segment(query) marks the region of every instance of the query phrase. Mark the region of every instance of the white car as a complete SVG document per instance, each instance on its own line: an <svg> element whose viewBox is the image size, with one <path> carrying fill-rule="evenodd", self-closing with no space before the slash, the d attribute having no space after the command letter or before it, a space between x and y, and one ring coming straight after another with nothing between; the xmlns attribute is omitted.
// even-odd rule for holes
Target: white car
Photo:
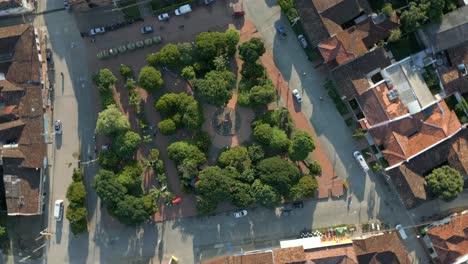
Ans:
<svg viewBox="0 0 468 264"><path fill-rule="evenodd" d="M292 92L293 96L294 96L298 103L301 103L302 102L302 98L298 90L296 89L295 88Z"/></svg>
<svg viewBox="0 0 468 264"><path fill-rule="evenodd" d="M158 16L158 20L161 21L169 20L170 17L168 13L164 13L159 15Z"/></svg>
<svg viewBox="0 0 468 264"><path fill-rule="evenodd" d="M235 212L234 211L234 216L235 218L239 218L243 217L247 215L247 210L243 210Z"/></svg>
<svg viewBox="0 0 468 264"><path fill-rule="evenodd" d="M369 170L369 168L365 160L362 155L359 151L355 151L353 154L353 155L358 162L360 166L365 172Z"/></svg>
<svg viewBox="0 0 468 264"><path fill-rule="evenodd" d="M58 120L54 121L54 126L55 134L61 135L62 133L62 124L61 120Z"/></svg>
<svg viewBox="0 0 468 264"><path fill-rule="evenodd" d="M54 210L54 217L56 221L61 221L63 217L63 200L57 200L55 201Z"/></svg>
<svg viewBox="0 0 468 264"><path fill-rule="evenodd" d="M402 240L406 240L407 239L407 235L404 229L401 224L397 224L399 225L396 225L396 228L400 235L402 239Z"/></svg>
<svg viewBox="0 0 468 264"><path fill-rule="evenodd" d="M298 37L298 39L302 47L302 48L306 49L308 46L308 44L304 36L305 35L300 34Z"/></svg>
<svg viewBox="0 0 468 264"><path fill-rule="evenodd" d="M93 35L104 34L106 32L104 28L105 27L96 27L98 28L94 28L90 30L90 35L95 36Z"/></svg>

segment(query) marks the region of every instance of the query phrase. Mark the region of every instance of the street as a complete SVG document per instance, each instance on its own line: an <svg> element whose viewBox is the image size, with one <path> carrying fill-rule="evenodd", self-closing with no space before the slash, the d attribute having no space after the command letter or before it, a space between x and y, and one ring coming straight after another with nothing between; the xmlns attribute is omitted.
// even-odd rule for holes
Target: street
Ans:
<svg viewBox="0 0 468 264"><path fill-rule="evenodd" d="M74 14L63 9L35 17L34 25L47 32L47 46L52 49L56 71L54 120L60 119L63 123L63 135L55 137L55 143L48 146L51 163L49 185L49 205L45 223L52 235L47 242L45 257L39 263L150 263L164 263L172 255L177 256L181 263L193 263L210 257L278 246L279 240L296 238L304 228L308 229L343 224L357 224L379 219L393 227L398 224L408 227L413 226L423 212L417 208L408 212L385 179L371 172L366 174L360 170L352 155L357 148L348 129L322 85L329 75L325 67L314 68L314 63L308 61L288 23L277 5L271 1L246 0L244 4L247 13L245 17L255 23L266 44L267 50L273 54L275 61L291 90L298 89L303 95L302 111L311 123L325 152L331 161L338 176L348 181L350 186L348 193L352 202L348 204L347 197L336 199L306 201L303 209L295 209L290 216L277 216L273 209L253 208L245 218L235 219L230 212L208 217L183 218L155 224L148 223L136 228L122 226L102 211L94 190L89 186L97 170L97 163L85 163L94 159L94 144L93 139L96 116L91 90L93 86L87 67L87 52L76 23ZM65 199L66 190L71 181L72 170L84 161L85 179L88 193L87 200L89 216L89 233L75 237L70 231L68 219L64 218L62 222L56 222L53 218L53 204L56 199ZM425 253L415 234L407 229L408 239L403 241L415 263L429 263ZM63 7L62 1L39 2L39 12ZM280 20L289 35L285 40L277 37L273 24ZM456 200L452 206L464 203ZM446 209L452 205L438 207Z"/></svg>

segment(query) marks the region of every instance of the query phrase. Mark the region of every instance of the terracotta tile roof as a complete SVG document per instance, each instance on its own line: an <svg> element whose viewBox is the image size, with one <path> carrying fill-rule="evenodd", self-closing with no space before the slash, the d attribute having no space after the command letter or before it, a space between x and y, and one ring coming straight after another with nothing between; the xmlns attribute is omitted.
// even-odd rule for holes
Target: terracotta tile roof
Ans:
<svg viewBox="0 0 468 264"><path fill-rule="evenodd" d="M295 4L305 31L308 35L311 42L310 45L314 46L330 37L330 35L328 31L324 25L312 1L308 0L306 1L296 1Z"/></svg>
<svg viewBox="0 0 468 264"><path fill-rule="evenodd" d="M38 53L34 39L34 28L28 25L15 26L0 28L0 50L5 51L12 50L11 61L2 63L1 67L6 79L0 82L0 142L9 144L16 143L19 147L12 149L4 149L1 153L5 173L17 177L21 182L21 198L7 197L7 208L8 214L38 214L42 211L39 207L40 196L38 188L40 180L40 170L43 166L43 161L46 154L46 148L44 134L44 127L42 97L42 90L40 85L27 84L31 81L40 81L41 64L38 60ZM18 209L19 202L24 205Z"/></svg>
<svg viewBox="0 0 468 264"><path fill-rule="evenodd" d="M323 42L318 45L318 48L321 53L323 58L330 68L333 68L344 63L362 55L366 53L367 49L362 41L358 35L350 33L347 29L335 35Z"/></svg>
<svg viewBox="0 0 468 264"><path fill-rule="evenodd" d="M200 264L241 264L245 263L266 264L273 264L273 256L271 252L261 252L259 253L250 254L246 255L242 255L222 256L202 261Z"/></svg>
<svg viewBox="0 0 468 264"><path fill-rule="evenodd" d="M362 41L364 43L365 47L369 49L375 45L381 40L385 40L390 36L391 32L399 27L398 19L396 13L394 12L391 17L386 19L380 23L376 24L373 21L371 17L369 17L365 20L355 26L356 30L354 34L359 35L359 37Z"/></svg>
<svg viewBox="0 0 468 264"><path fill-rule="evenodd" d="M406 160L434 144L452 135L460 129L461 125L456 115L453 111L449 110L445 102L442 101L415 115L398 120L385 125L373 128L369 130L377 146L383 145L385 148L382 153L389 164L394 165Z"/></svg>
<svg viewBox="0 0 468 264"><path fill-rule="evenodd" d="M380 123L386 121L391 120L409 113L406 107L398 97L395 101L390 101L387 96L387 93L390 91L387 86L385 81L377 86L363 93L358 99L359 103L364 114L368 124L366 127L372 126Z"/></svg>
<svg viewBox="0 0 468 264"><path fill-rule="evenodd" d="M411 263L406 250L396 232L391 233L386 233L379 235L372 236L364 239L359 239L353 240L353 244L357 257L359 263L362 264L370 263L375 264L409 264Z"/></svg>
<svg viewBox="0 0 468 264"><path fill-rule="evenodd" d="M371 86L366 75L376 69L383 69L392 64L383 47L379 47L367 53L332 70L332 75L337 84L337 87L342 95L346 96L348 100L359 96L368 90Z"/></svg>
<svg viewBox="0 0 468 264"><path fill-rule="evenodd" d="M426 151L407 162L404 163L398 167L387 171L396 187L407 208L412 208L417 206L431 198L424 185L424 177L434 169L448 163L452 167L464 175L468 175L468 129L464 128L450 139Z"/></svg>
<svg viewBox="0 0 468 264"><path fill-rule="evenodd" d="M459 257L468 254L468 214L464 214L466 215L457 216L452 219L449 223L429 229L426 233L430 238L434 248L438 255L441 264L447 264L452 263Z"/></svg>
<svg viewBox="0 0 468 264"><path fill-rule="evenodd" d="M450 60L453 66L441 72L441 77L444 88L447 94L452 94L456 92L464 93L468 92L468 75L463 76L457 68L458 65L464 63L468 68L468 45L465 45L458 47L447 50Z"/></svg>
<svg viewBox="0 0 468 264"><path fill-rule="evenodd" d="M275 264L299 263L305 262L306 258L303 246L298 246L300 247L296 247L277 249L273 251Z"/></svg>
<svg viewBox="0 0 468 264"><path fill-rule="evenodd" d="M356 264L358 263L356 255L352 244L347 245L342 245L322 248L314 250L309 250L305 253L307 261L307 263L314 264Z"/></svg>
<svg viewBox="0 0 468 264"><path fill-rule="evenodd" d="M3 172L3 179L5 187L5 195L8 215L35 215L40 214L41 210L39 204L39 200L41 196L40 191L40 171L38 170L20 167L20 159L4 159Z"/></svg>

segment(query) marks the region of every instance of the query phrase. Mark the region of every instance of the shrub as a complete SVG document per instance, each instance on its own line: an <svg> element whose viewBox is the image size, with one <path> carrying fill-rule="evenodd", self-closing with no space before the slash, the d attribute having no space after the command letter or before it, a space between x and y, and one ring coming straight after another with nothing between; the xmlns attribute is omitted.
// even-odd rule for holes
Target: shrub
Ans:
<svg viewBox="0 0 468 264"><path fill-rule="evenodd" d="M83 181L83 173L81 169L77 168L76 167L73 171L72 178L74 183L75 182L79 182Z"/></svg>
<svg viewBox="0 0 468 264"><path fill-rule="evenodd" d="M320 163L317 161L313 161L312 163L308 164L309 173L312 175L319 176L321 176L322 172L322 169Z"/></svg>
<svg viewBox="0 0 468 264"><path fill-rule="evenodd" d="M120 73L124 79L128 79L132 77L133 76L133 72L130 66L122 64L121 64L119 68Z"/></svg>
<svg viewBox="0 0 468 264"><path fill-rule="evenodd" d="M69 200L71 204L76 205L83 206L85 201L86 193L85 187L83 183L81 182L72 182L69 186L67 190L66 196L68 200Z"/></svg>
<svg viewBox="0 0 468 264"><path fill-rule="evenodd" d="M154 91L158 89L162 86L163 82L162 76L161 72L156 69L150 66L146 66L141 69L138 80L141 86L145 89L149 91Z"/></svg>
<svg viewBox="0 0 468 264"><path fill-rule="evenodd" d="M158 127L159 131L164 135L173 135L175 132L177 128L176 129L176 125L174 121L170 119L166 119L160 122L159 121Z"/></svg>

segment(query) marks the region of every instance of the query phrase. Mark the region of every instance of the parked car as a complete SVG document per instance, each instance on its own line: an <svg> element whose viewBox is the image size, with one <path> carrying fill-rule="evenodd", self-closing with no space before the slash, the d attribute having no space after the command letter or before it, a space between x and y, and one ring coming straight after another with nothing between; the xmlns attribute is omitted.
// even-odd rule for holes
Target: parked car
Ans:
<svg viewBox="0 0 468 264"><path fill-rule="evenodd" d="M402 240L406 240L407 239L407 235L404 229L401 224L397 224L399 225L396 225L396 229L397 229L402 239Z"/></svg>
<svg viewBox="0 0 468 264"><path fill-rule="evenodd" d="M304 203L302 202L294 202L292 206L294 207L292 208L299 209L304 207Z"/></svg>
<svg viewBox="0 0 468 264"><path fill-rule="evenodd" d="M181 6L175 10L175 15L178 15L176 16L182 15L188 13L192 11L191 6L188 4Z"/></svg>
<svg viewBox="0 0 468 264"><path fill-rule="evenodd" d="M95 36L93 35L104 34L106 31L104 27L103 27L97 27L90 30L90 35Z"/></svg>
<svg viewBox="0 0 468 264"><path fill-rule="evenodd" d="M306 49L308 46L308 44L303 34L300 34L298 37L298 39L302 47L302 48Z"/></svg>
<svg viewBox="0 0 468 264"><path fill-rule="evenodd" d="M359 151L355 151L353 154L353 155L358 163L359 163L360 166L365 172L369 170L369 168L365 160L362 155Z"/></svg>
<svg viewBox="0 0 468 264"><path fill-rule="evenodd" d="M54 212L54 217L56 221L61 221L63 217L63 200L57 200L55 201Z"/></svg>
<svg viewBox="0 0 468 264"><path fill-rule="evenodd" d="M291 209L285 209L287 210L282 210L281 212L281 216L287 216L291 215L292 211Z"/></svg>
<svg viewBox="0 0 468 264"><path fill-rule="evenodd" d="M243 210L235 212L234 211L234 216L235 218L239 218L243 217L247 215L247 210Z"/></svg>
<svg viewBox="0 0 468 264"><path fill-rule="evenodd" d="M465 64L461 63L463 64L459 64L457 67L460 72L461 72L462 76L464 76L468 75L468 72Z"/></svg>
<svg viewBox="0 0 468 264"><path fill-rule="evenodd" d="M62 133L62 124L61 120L58 120L54 121L54 126L55 134L61 135Z"/></svg>
<svg viewBox="0 0 468 264"><path fill-rule="evenodd" d="M205 5L209 5L215 2L214 0L204 0Z"/></svg>
<svg viewBox="0 0 468 264"><path fill-rule="evenodd" d="M281 24L277 23L275 26L276 29L278 33L281 37L286 37L287 35L287 34L284 28Z"/></svg>
<svg viewBox="0 0 468 264"><path fill-rule="evenodd" d="M142 34L146 34L151 33L154 31L152 26L145 26L141 28L140 31Z"/></svg>
<svg viewBox="0 0 468 264"><path fill-rule="evenodd" d="M168 13L165 13L158 15L158 20L160 21L164 21L169 20L170 17Z"/></svg>
<svg viewBox="0 0 468 264"><path fill-rule="evenodd" d="M302 101L302 98L298 90L296 89L295 88L292 92L292 93L294 97L297 101L299 103L303 102Z"/></svg>

